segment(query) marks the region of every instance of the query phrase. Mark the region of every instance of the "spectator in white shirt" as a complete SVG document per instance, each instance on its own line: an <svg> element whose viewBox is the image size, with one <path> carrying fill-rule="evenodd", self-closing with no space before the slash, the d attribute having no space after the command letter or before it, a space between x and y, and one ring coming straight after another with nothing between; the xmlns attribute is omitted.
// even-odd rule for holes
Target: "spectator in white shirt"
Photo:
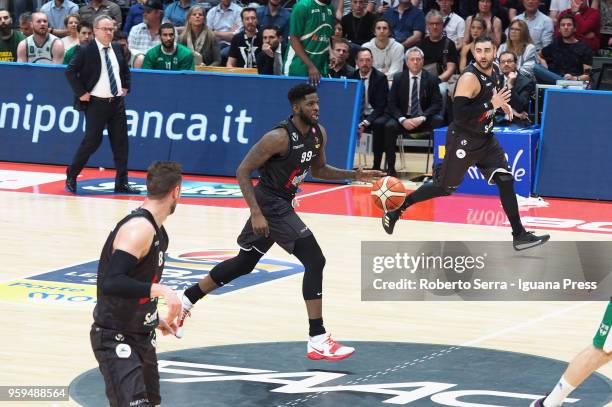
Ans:
<svg viewBox="0 0 612 407"><path fill-rule="evenodd" d="M455 43L456 51L460 51L462 47L465 33L465 21L463 18L452 11L454 0L437 0L437 4L439 5L440 11L443 17L443 34Z"/></svg>
<svg viewBox="0 0 612 407"><path fill-rule="evenodd" d="M404 62L404 47L393 38L393 32L390 24L384 17L379 17L374 24L374 29L375 37L371 40L363 44L363 47L370 49L373 57L373 66L378 70L386 75L389 81L393 80L393 75L398 72L402 71Z"/></svg>
<svg viewBox="0 0 612 407"><path fill-rule="evenodd" d="M554 27L552 19L537 9L539 5L539 0L523 0L523 5L525 9L524 13L518 15L516 18L526 22L530 33L531 38L537 50L540 50L552 43L553 37Z"/></svg>

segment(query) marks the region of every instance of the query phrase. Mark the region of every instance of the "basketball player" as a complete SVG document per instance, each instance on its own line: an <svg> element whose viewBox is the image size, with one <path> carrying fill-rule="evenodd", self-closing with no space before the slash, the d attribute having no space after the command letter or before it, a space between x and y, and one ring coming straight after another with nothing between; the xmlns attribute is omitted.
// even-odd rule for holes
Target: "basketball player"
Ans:
<svg viewBox="0 0 612 407"><path fill-rule="evenodd" d="M181 328L185 317L196 302L210 292L253 270L263 255L276 243L299 259L305 268L302 286L302 294L305 301L309 322L309 340L307 346L307 358L318 360L341 360L353 354L354 349L335 342L323 327L322 310L322 283L325 258L313 234L293 210L292 203L299 186L311 169L313 177L329 180L353 179L367 181L382 176L382 172L374 170L341 170L328 165L325 158L326 130L319 123L319 99L314 86L300 83L289 91L288 96L293 115L266 134L251 149L241 163L236 174L243 195L250 208L251 215L237 240L241 250L237 256L217 264L200 282L187 289L182 297L183 313L179 323L179 337L182 336ZM259 183L253 188L250 175L256 169L260 172Z"/></svg>
<svg viewBox="0 0 612 407"><path fill-rule="evenodd" d="M612 336L610 332L612 325L612 299L608 304L603 319L593 340L593 343L576 356L569 364L566 370L551 392L546 397L533 402L529 407L561 407L565 398L595 371L612 360Z"/></svg>
<svg viewBox="0 0 612 407"><path fill-rule="evenodd" d="M448 128L446 139L446 152L443 162L434 169L433 182L425 183L419 188L407 197L399 209L385 213L382 219L383 228L388 234L392 234L395 225L404 210L415 203L437 197L451 195L461 183L469 167L475 164L491 185L495 183L498 187L502 205L512 227L514 250L524 250L544 243L549 240L549 235L538 236L524 229L520 217L511 173L504 153L493 133L495 113L500 108L512 119L512 110L509 104L511 93L507 88L501 89L501 75L497 66L493 64L496 53L495 43L489 35L483 35L474 42L475 61L464 70L457 84L453 105L455 119Z"/></svg>
<svg viewBox="0 0 612 407"><path fill-rule="evenodd" d="M97 303L93 312L94 320L90 333L91 344L106 386L106 394L111 406L154 406L160 404L159 377L157 366L155 328L160 329L163 334L176 334L176 320L181 312L181 304L176 292L169 287L158 283L161 279L164 263L164 254L168 246L168 236L162 224L175 209L179 198L182 178L180 166L172 161L156 161L148 168L147 181L147 197L143 205L122 219L108 236L100 257L97 281ZM168 315L164 318L158 318L157 302L159 297L163 297L168 307Z"/></svg>

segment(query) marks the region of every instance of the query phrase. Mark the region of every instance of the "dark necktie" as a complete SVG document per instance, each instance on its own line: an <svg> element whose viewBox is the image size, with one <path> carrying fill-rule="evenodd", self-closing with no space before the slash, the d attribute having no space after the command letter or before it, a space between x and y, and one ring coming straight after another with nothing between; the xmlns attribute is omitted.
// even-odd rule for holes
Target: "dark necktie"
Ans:
<svg viewBox="0 0 612 407"><path fill-rule="evenodd" d="M117 96L118 92L117 91L117 86L112 66L108 53L109 47L105 47L104 49L105 53L105 60L110 84L111 92L113 96Z"/></svg>
<svg viewBox="0 0 612 407"><path fill-rule="evenodd" d="M418 78L417 76L413 76L413 84L411 92L411 101L410 116L413 117L417 117L418 115L419 100L418 83Z"/></svg>
<svg viewBox="0 0 612 407"><path fill-rule="evenodd" d="M363 105L363 110L365 110L367 108L368 104L368 89L366 85L367 83L367 77L363 77L361 78L363 85L364 92Z"/></svg>

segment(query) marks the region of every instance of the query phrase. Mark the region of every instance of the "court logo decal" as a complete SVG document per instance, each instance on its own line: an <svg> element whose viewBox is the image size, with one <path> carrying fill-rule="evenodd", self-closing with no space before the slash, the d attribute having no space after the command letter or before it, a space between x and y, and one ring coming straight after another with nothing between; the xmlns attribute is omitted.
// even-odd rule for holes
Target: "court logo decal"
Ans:
<svg viewBox="0 0 612 407"><path fill-rule="evenodd" d="M96 284L98 260L63 268L21 279L0 283L0 300L17 303L42 304L54 304L70 306L86 304L94 304L96 300ZM186 251L166 254L164 271L161 283L168 285L178 290L185 289L198 282L217 264L236 255L239 251L235 249L206 249L202 250ZM241 277L214 291L211 295L222 295L234 291L286 277L303 272L303 266L299 263L264 257L260 261L252 273Z"/></svg>
<svg viewBox="0 0 612 407"><path fill-rule="evenodd" d="M0 189L7 190L16 190L28 187L34 187L39 185L63 180L66 178L65 174L48 173L29 171L5 170L0 170Z"/></svg>
<svg viewBox="0 0 612 407"><path fill-rule="evenodd" d="M186 407L201 406L204 399L207 407L228 406L319 406L328 405L357 407L398 406L421 407L458 406L469 407L524 407L540 397L553 386L556 379L566 366L566 362L524 354L490 349L443 345L390 342L345 342L357 350L351 358L336 362L311 361L305 357L306 342L277 342L272 343L244 343L233 345L198 348L162 353L158 355L162 397L165 404ZM70 384L70 397L85 407L104 406L104 382L97 368L84 372ZM594 374L565 401L568 405L579 407L603 407L607 401L610 390L609 380L600 374ZM245 338L226 338L239 341Z"/></svg>
<svg viewBox="0 0 612 407"><path fill-rule="evenodd" d="M239 185L226 183L216 182L192 181L184 180L181 189L181 196L187 198L243 198ZM77 191L79 195L114 195L115 182L114 178L94 178L96 179L78 180ZM129 178L129 185L141 192L140 195L146 194L146 180L143 178Z"/></svg>

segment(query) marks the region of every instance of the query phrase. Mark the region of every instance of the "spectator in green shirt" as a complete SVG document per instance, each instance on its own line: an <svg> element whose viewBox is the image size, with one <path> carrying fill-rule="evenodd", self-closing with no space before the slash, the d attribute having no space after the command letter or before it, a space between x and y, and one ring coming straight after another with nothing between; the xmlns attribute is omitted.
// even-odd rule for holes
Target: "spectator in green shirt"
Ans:
<svg viewBox="0 0 612 407"><path fill-rule="evenodd" d="M4 9L0 9L0 61L5 62L15 62L17 59L17 49L19 42L25 39L25 37L21 32L12 29L12 19L8 10Z"/></svg>
<svg viewBox="0 0 612 407"><path fill-rule="evenodd" d="M81 21L77 27L79 43L67 50L64 56L63 64L68 65L80 47L88 43L93 37L93 29L91 23L85 21Z"/></svg>
<svg viewBox="0 0 612 407"><path fill-rule="evenodd" d="M160 26L159 32L161 43L151 49L146 53L142 67L144 69L169 70L177 71L184 70L194 70L194 56L192 51L183 45L175 42L176 36L174 26L170 23L165 23Z"/></svg>

